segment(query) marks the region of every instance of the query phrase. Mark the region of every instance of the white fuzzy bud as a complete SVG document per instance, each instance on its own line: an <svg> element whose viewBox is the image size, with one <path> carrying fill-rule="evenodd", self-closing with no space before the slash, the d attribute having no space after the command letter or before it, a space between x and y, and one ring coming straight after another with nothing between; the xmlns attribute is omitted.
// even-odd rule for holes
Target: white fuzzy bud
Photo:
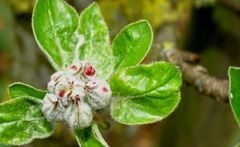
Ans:
<svg viewBox="0 0 240 147"><path fill-rule="evenodd" d="M83 68L82 65L82 63L80 62L75 62L65 71L68 73L73 75L81 72Z"/></svg>
<svg viewBox="0 0 240 147"><path fill-rule="evenodd" d="M87 90L87 96L88 94L87 100L89 104L90 104L92 108L96 110L99 109L105 108L110 102L111 98L111 93L112 95L109 84L106 81L102 80L91 80L93 81L89 81L86 85L89 90Z"/></svg>
<svg viewBox="0 0 240 147"><path fill-rule="evenodd" d="M86 61L76 62L64 71L59 71L53 74L49 83L48 84L48 92L44 98L43 102L42 111L45 117L50 121L64 121L69 127L74 128L82 129L88 127L91 123L93 115L92 110L95 110L105 108L109 104L111 97L111 90L109 85L106 81L95 78L95 68Z"/></svg>
<svg viewBox="0 0 240 147"><path fill-rule="evenodd" d="M64 111L64 109L59 102L57 98L54 94L46 94L43 100L43 104L42 111L44 114L44 116L48 119L46 120L53 121L61 121L63 120L63 116L62 114Z"/></svg>
<svg viewBox="0 0 240 147"><path fill-rule="evenodd" d="M82 129L87 127L91 124L93 116L91 107L86 103L82 101L77 101L77 103L72 104L67 108L66 109L64 113L64 118L66 123L69 127L74 128Z"/></svg>

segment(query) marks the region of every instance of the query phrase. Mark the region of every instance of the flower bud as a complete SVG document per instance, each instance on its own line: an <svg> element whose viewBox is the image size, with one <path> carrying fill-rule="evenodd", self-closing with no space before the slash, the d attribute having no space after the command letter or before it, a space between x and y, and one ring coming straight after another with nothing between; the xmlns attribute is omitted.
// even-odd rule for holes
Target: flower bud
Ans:
<svg viewBox="0 0 240 147"><path fill-rule="evenodd" d="M72 76L66 75L62 75L58 80L55 85L55 91L54 91L56 95L61 98L66 96L70 89L72 89L73 85L73 83L75 80L76 79Z"/></svg>
<svg viewBox="0 0 240 147"><path fill-rule="evenodd" d="M91 77L94 76L95 72L95 68L89 64L87 64L89 63L85 64L84 68L84 72L86 75Z"/></svg>
<svg viewBox="0 0 240 147"><path fill-rule="evenodd" d="M85 95L86 95L84 91L83 87L79 87L81 86L77 87L74 87L72 91L72 95L71 93L70 98L73 102L74 101L80 100L81 101L85 99Z"/></svg>
<svg viewBox="0 0 240 147"><path fill-rule="evenodd" d="M66 70L67 73L72 74L80 73L81 72L83 67L82 66L82 62L75 62L68 68L70 69Z"/></svg>
<svg viewBox="0 0 240 147"><path fill-rule="evenodd" d="M97 86L98 83L99 85L99 80L93 79L95 80L91 80L87 81L86 86L85 84L85 89L88 90L92 90L96 88Z"/></svg>
<svg viewBox="0 0 240 147"><path fill-rule="evenodd" d="M109 103L111 98L111 93L112 95L109 84L106 81L102 80L92 80L94 81L90 81L85 85L91 88L87 92L87 96L88 94L87 100L89 104L90 104L92 108L96 110L97 109L101 109L106 107ZM97 84L92 84L95 83Z"/></svg>
<svg viewBox="0 0 240 147"><path fill-rule="evenodd" d="M59 79L63 74L63 72L59 71L61 72L57 72L52 75L51 78L50 82L48 84L48 89L47 87L48 91L49 92L53 93L55 89L55 84L56 86L57 82Z"/></svg>
<svg viewBox="0 0 240 147"><path fill-rule="evenodd" d="M48 84L48 92L44 98L43 103L42 110L46 118L50 121L64 121L69 127L77 129L82 129L88 127L91 123L93 115L92 113L92 109L94 110L101 109L105 107L109 104L111 96L111 92L109 84L105 80L101 80L94 77L95 73L95 69L92 65L85 61L75 62L68 68L66 70L57 72L52 75L49 83Z"/></svg>
<svg viewBox="0 0 240 147"><path fill-rule="evenodd" d="M59 102L57 98L54 94L46 94L43 100L42 112L43 112L45 117L46 117L47 120L52 121L61 121L63 120L63 116L62 114L64 110L64 109Z"/></svg>
<svg viewBox="0 0 240 147"><path fill-rule="evenodd" d="M82 129L87 127L91 124L93 116L91 108L88 104L83 101L78 101L77 103L73 104L72 104L67 108L66 109L64 113L64 118L67 125L72 128L78 129Z"/></svg>

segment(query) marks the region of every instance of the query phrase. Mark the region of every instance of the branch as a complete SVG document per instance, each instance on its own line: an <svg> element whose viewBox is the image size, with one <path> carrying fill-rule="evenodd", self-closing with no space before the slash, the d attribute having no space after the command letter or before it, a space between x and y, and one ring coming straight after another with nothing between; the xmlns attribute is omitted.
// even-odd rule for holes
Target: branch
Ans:
<svg viewBox="0 0 240 147"><path fill-rule="evenodd" d="M194 86L198 91L217 100L217 101L224 102L228 102L228 80L222 80L218 79L213 76L209 75L207 69L200 65L191 65L193 64L187 62L184 58L188 53L175 49L163 49L161 52L160 58L168 61L174 64L179 66L181 70L184 81L190 85ZM189 57L192 57L197 56L190 53L189 52Z"/></svg>
<svg viewBox="0 0 240 147"><path fill-rule="evenodd" d="M200 65L194 64L200 60L200 56L189 52L178 50L176 46L175 31L170 28L174 28L174 26L169 26L165 27L158 33L159 35L156 41L159 43L155 43L155 47L157 51L160 51L157 57L156 56L156 60L164 60L169 61L169 62L179 66L182 73L183 79L187 84L191 85L197 89L200 92L220 102L228 102L229 98L228 97L228 80L225 80L219 79L209 74L206 68Z"/></svg>

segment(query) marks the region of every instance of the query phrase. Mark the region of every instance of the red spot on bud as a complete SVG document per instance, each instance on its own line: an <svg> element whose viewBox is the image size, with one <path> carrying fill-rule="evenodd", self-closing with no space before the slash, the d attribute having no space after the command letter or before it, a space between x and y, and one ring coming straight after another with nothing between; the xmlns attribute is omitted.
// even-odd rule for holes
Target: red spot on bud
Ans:
<svg viewBox="0 0 240 147"><path fill-rule="evenodd" d="M107 91L108 93L108 89L106 87L102 87L102 92L106 93Z"/></svg>
<svg viewBox="0 0 240 147"><path fill-rule="evenodd" d="M74 89L73 88L74 81L68 81L68 82L70 89Z"/></svg>
<svg viewBox="0 0 240 147"><path fill-rule="evenodd" d="M91 67L93 66L87 65L86 65L84 69L85 74L89 76L94 76L95 72L95 68Z"/></svg>
<svg viewBox="0 0 240 147"><path fill-rule="evenodd" d="M71 69L76 71L77 70L77 66L75 65L73 65L70 67Z"/></svg>
<svg viewBox="0 0 240 147"><path fill-rule="evenodd" d="M61 90L59 93L59 96L62 97L65 95L65 90Z"/></svg>

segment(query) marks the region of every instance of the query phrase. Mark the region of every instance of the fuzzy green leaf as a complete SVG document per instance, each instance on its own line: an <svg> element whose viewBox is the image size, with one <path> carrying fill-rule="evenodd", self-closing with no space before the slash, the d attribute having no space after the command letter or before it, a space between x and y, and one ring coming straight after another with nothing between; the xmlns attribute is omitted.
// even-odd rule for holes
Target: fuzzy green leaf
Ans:
<svg viewBox="0 0 240 147"><path fill-rule="evenodd" d="M33 26L33 30L38 44L42 50L47 56L54 67L58 70L64 69L67 66L73 62L74 56L75 47L77 43L76 31L78 26L78 16L75 10L70 6L63 0L37 0L36 4L34 9L32 22Z"/></svg>
<svg viewBox="0 0 240 147"><path fill-rule="evenodd" d="M150 25L147 21L143 20L141 20L134 23L128 25L120 31L120 32L116 37L113 42L113 52L115 59L115 68L116 70L120 69L124 67L136 65L140 63L148 52L152 43L153 35L152 29Z"/></svg>
<svg viewBox="0 0 240 147"><path fill-rule="evenodd" d="M9 87L8 91L11 98L13 99L21 97L31 97L42 100L44 97L46 93L46 91L38 89L35 88L31 86L24 83L18 82L14 82L16 83L11 84Z"/></svg>
<svg viewBox="0 0 240 147"><path fill-rule="evenodd" d="M107 143L105 142L100 133L96 124L92 124L91 126L85 129L81 130L76 130L75 132L76 134L76 138L79 144L79 146L84 147L108 147Z"/></svg>
<svg viewBox="0 0 240 147"><path fill-rule="evenodd" d="M229 89L230 93L230 102L231 108L234 114L236 120L237 122L239 126L240 124L240 90L239 92L240 86L240 68L234 67L230 67L228 71L229 81L230 85Z"/></svg>
<svg viewBox="0 0 240 147"><path fill-rule="evenodd" d="M109 77L112 74L114 66L114 61L112 51L110 46L109 35L107 27L104 21L99 8L97 4L95 2L91 5L82 12L80 17L79 34L80 34L84 36L84 44L80 47L80 51L79 56L81 60L87 60L92 64L94 65L97 70L96 75L101 78L105 79Z"/></svg>
<svg viewBox="0 0 240 147"><path fill-rule="evenodd" d="M19 98L8 101L0 104L0 142L5 144L18 145L26 144L37 138L45 138L51 135L53 131L53 125L48 122L44 117L41 111L41 104L39 101L31 99L26 97L21 97L23 98Z"/></svg>
<svg viewBox="0 0 240 147"><path fill-rule="evenodd" d="M169 115L177 106L180 100L180 92L179 92L181 84L181 74L178 68L173 65L169 63L163 62L159 62L148 65L142 65L134 67L125 68L115 73L110 79L110 83L114 98L111 107L111 114L114 119L119 122L125 124L132 125L150 123L156 122L161 120Z"/></svg>

